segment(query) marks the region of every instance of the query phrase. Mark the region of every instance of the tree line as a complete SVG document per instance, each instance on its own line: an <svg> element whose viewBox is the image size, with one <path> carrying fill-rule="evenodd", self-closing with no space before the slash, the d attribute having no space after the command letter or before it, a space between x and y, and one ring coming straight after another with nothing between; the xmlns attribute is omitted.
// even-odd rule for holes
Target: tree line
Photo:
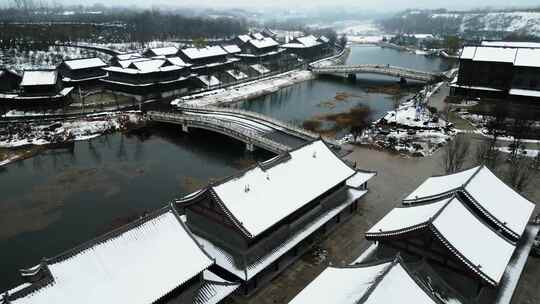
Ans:
<svg viewBox="0 0 540 304"><path fill-rule="evenodd" d="M231 37L248 31L248 23L244 19L223 17L217 18L211 18L181 15L154 10L136 11L125 11L105 12L101 14L75 14L66 16L54 14L49 15L40 13L36 10L30 10L23 8L6 8L0 10L0 29L1 33L0 42L4 47L24 42L40 43L69 42L85 40L106 43L131 41L144 42L155 40L169 40L201 37L212 38L222 38Z"/></svg>

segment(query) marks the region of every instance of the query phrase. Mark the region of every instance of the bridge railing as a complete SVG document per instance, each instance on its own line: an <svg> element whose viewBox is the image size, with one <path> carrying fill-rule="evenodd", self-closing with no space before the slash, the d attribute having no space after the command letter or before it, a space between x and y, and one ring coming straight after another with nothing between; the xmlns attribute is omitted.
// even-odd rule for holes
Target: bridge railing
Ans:
<svg viewBox="0 0 540 304"><path fill-rule="evenodd" d="M325 72L353 71L355 70L370 71L377 72L384 71L389 73L394 72L399 72L419 75L423 75L431 77L437 77L442 75L442 73L433 72L429 72L413 69L395 66L378 64L362 64L358 65L335 65L329 66L313 67L312 71L316 73Z"/></svg>
<svg viewBox="0 0 540 304"><path fill-rule="evenodd" d="M282 128L286 131L297 133L297 136L312 140L317 139L319 135L299 127L293 124L281 121L258 113L239 109L231 108L227 108L211 106L193 106L184 105L180 106L181 110L195 111L215 112L236 114L253 118L266 122L270 123Z"/></svg>
<svg viewBox="0 0 540 304"><path fill-rule="evenodd" d="M257 132L251 129L239 127L237 124L212 117L196 116L151 111L146 114L152 120L178 123L182 124L184 123L188 125L190 124L194 125L205 126L209 128L223 133L244 141L248 143L252 143L261 147L266 148L274 152L281 153L291 149L291 147L266 138Z"/></svg>

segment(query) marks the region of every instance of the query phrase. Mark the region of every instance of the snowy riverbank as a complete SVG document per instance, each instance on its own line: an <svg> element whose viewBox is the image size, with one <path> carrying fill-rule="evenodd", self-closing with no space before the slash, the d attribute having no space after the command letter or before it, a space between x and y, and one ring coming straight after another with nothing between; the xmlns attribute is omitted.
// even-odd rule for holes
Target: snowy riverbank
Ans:
<svg viewBox="0 0 540 304"><path fill-rule="evenodd" d="M302 82L309 80L314 79L314 74L309 71L303 70L293 70L288 72L262 79L237 85L222 89L215 90L188 96L174 100L171 104L176 105L183 104L193 106L198 106L223 105L242 101L270 94L275 92L283 88Z"/></svg>
<svg viewBox="0 0 540 304"><path fill-rule="evenodd" d="M0 148L15 148L25 146L39 146L51 144L90 139L98 136L107 132L125 129L128 124L138 124L141 120L140 112L134 111L120 113L122 114L108 112L88 115L82 118L49 122L46 124L37 124L19 123L9 124L1 128L0 143Z"/></svg>

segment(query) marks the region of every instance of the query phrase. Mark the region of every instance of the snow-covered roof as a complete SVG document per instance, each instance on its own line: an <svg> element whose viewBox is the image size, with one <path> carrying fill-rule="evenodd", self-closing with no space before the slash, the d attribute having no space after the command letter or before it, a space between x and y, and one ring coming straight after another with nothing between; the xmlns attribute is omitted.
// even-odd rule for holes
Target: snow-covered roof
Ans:
<svg viewBox="0 0 540 304"><path fill-rule="evenodd" d="M53 282L20 297L14 294L11 303L17 304L62 303L152 303L159 299L211 266L213 262L199 246L171 208L164 208L148 218L143 219L106 235L102 238L55 258L46 260Z"/></svg>
<svg viewBox="0 0 540 304"><path fill-rule="evenodd" d="M516 57L517 48L487 47L477 47L474 57L473 56L473 61L496 62L509 63L513 63Z"/></svg>
<svg viewBox="0 0 540 304"><path fill-rule="evenodd" d="M519 89L515 89L513 88L509 90L509 95L520 96L533 97L540 98L540 90L535 90Z"/></svg>
<svg viewBox="0 0 540 304"><path fill-rule="evenodd" d="M249 40L249 43L258 49L262 49L272 47L278 46L280 44L273 39L269 37L264 37L261 39L253 39Z"/></svg>
<svg viewBox="0 0 540 304"><path fill-rule="evenodd" d="M239 70L227 70L226 73L232 77L237 80L239 80L243 79L248 78L248 75L243 72Z"/></svg>
<svg viewBox="0 0 540 304"><path fill-rule="evenodd" d="M142 54L134 52L135 53L128 53L115 55L115 58L119 60L127 60L132 59L139 58L143 57Z"/></svg>
<svg viewBox="0 0 540 304"><path fill-rule="evenodd" d="M167 46L169 47L151 48L146 51L149 51L156 55L157 56L169 56L177 54L178 50L179 49L174 46Z"/></svg>
<svg viewBox="0 0 540 304"><path fill-rule="evenodd" d="M203 273L204 282L197 292L196 296L193 300L193 304L216 304L218 303L237 289L240 285L239 283L235 283L225 280L210 271L206 270Z"/></svg>
<svg viewBox="0 0 540 304"><path fill-rule="evenodd" d="M95 58L75 59L71 60L67 60L63 62L70 70L74 70L90 68L98 68L103 67L108 65L101 59L96 57Z"/></svg>
<svg viewBox="0 0 540 304"><path fill-rule="evenodd" d="M350 187L354 188L358 188L364 184L366 182L375 176L376 174L375 172L359 171L357 171L352 177L347 180L346 184Z"/></svg>
<svg viewBox="0 0 540 304"><path fill-rule="evenodd" d="M232 54L240 53L241 51L241 50L237 45L233 44L229 45L223 45L222 47L227 53Z"/></svg>
<svg viewBox="0 0 540 304"><path fill-rule="evenodd" d="M380 233L384 233L388 235L395 233L403 233L418 228L425 227L432 217L436 215L438 211L442 209L452 198L447 198L433 203L411 207L399 207L393 209L388 213L378 222L374 225L366 232L367 234Z"/></svg>
<svg viewBox="0 0 540 304"><path fill-rule="evenodd" d="M498 178L487 168L487 167L481 166L478 171L470 180L465 187L466 192L488 213L509 229L518 235L521 236L530 217L535 207L533 203L526 199Z"/></svg>
<svg viewBox="0 0 540 304"><path fill-rule="evenodd" d="M458 251L460 255L467 259L466 264L487 278L486 279L495 285L499 284L507 266L515 249L515 246L499 235L493 230L487 226L461 203L457 199L453 199L444 209L432 222L432 224L443 238L441 241L446 242Z"/></svg>
<svg viewBox="0 0 540 304"><path fill-rule="evenodd" d="M182 67L187 67L191 66L191 64L185 63L181 58L177 57L170 57L165 59L171 64Z"/></svg>
<svg viewBox="0 0 540 304"><path fill-rule="evenodd" d="M466 194L471 203L486 217L497 225L515 236L516 240L521 235L534 209L534 204L526 199L507 185L496 176L485 166L480 166L449 175L429 178L404 199L404 203L411 203L423 201L447 195L455 191L461 191Z"/></svg>
<svg viewBox="0 0 540 304"><path fill-rule="evenodd" d="M488 225L461 201L455 196L423 205L418 205L394 209L365 233L368 239L374 239L408 233L420 229L428 229L460 260L470 269L492 285L498 285L516 247L509 241Z"/></svg>
<svg viewBox="0 0 540 304"><path fill-rule="evenodd" d="M207 86L215 86L221 84L221 82L215 76L211 75L202 75L196 77Z"/></svg>
<svg viewBox="0 0 540 304"><path fill-rule="evenodd" d="M532 49L526 49L522 48L517 50L517 54L515 59L514 66L531 67L540 67L540 48Z"/></svg>
<svg viewBox="0 0 540 304"><path fill-rule="evenodd" d="M460 59L473 59L477 48L473 46L465 46L462 50L460 57Z"/></svg>
<svg viewBox="0 0 540 304"><path fill-rule="evenodd" d="M331 41L325 36L321 36L317 39L320 41L324 43L328 43Z"/></svg>
<svg viewBox="0 0 540 304"><path fill-rule="evenodd" d="M240 35L239 34L238 39L244 43L246 43L250 40L253 39L248 35Z"/></svg>
<svg viewBox="0 0 540 304"><path fill-rule="evenodd" d="M195 47L183 49L180 51L183 53L190 59L195 60L193 59L198 59L218 56L222 56L227 55L227 52L220 46L208 46L204 48L195 48Z"/></svg>
<svg viewBox="0 0 540 304"><path fill-rule="evenodd" d="M260 33L256 32L258 33L255 33L251 34L252 37L257 40L261 40L265 38L265 36Z"/></svg>
<svg viewBox="0 0 540 304"><path fill-rule="evenodd" d="M479 167L476 167L456 173L448 175L438 176L431 177L427 179L404 199L404 202L425 199L423 198L428 198L437 197L446 194L459 188L466 184L469 179L478 171Z"/></svg>
<svg viewBox="0 0 540 304"><path fill-rule="evenodd" d="M317 38L312 35L308 35L310 36L299 37L295 39L297 41L303 45L307 48L319 45L321 44L318 40L317 42Z"/></svg>
<svg viewBox="0 0 540 304"><path fill-rule="evenodd" d="M481 45L484 46L506 47L527 48L540 48L540 43L536 42L520 42L500 41L482 41Z"/></svg>
<svg viewBox="0 0 540 304"><path fill-rule="evenodd" d="M249 66L251 67L251 68L260 74L265 74L270 72L270 69L261 64L254 64Z"/></svg>
<svg viewBox="0 0 540 304"><path fill-rule="evenodd" d="M264 169L259 166L245 172L240 176L233 178L213 187L214 191L226 207L248 233L251 237L255 237L281 220L338 184L344 181L353 175L355 171L349 167L328 148L325 143L320 140L308 144L296 150L290 152L290 159L277 164L270 168Z"/></svg>
<svg viewBox="0 0 540 304"><path fill-rule="evenodd" d="M56 84L58 75L56 70L27 70L29 71L24 71L20 85L21 86L29 86L48 85L52 85Z"/></svg>
<svg viewBox="0 0 540 304"><path fill-rule="evenodd" d="M371 303L375 304L398 303L402 302L424 304L433 304L437 303L411 276L400 261L394 261L377 264L365 265L359 264L341 268L328 267L321 274L297 295L289 304L328 303L341 304Z"/></svg>
<svg viewBox="0 0 540 304"><path fill-rule="evenodd" d="M117 65L123 68L127 68L130 64L134 62L151 60L153 59L142 57L134 57L134 58L122 60L118 60L117 63Z"/></svg>

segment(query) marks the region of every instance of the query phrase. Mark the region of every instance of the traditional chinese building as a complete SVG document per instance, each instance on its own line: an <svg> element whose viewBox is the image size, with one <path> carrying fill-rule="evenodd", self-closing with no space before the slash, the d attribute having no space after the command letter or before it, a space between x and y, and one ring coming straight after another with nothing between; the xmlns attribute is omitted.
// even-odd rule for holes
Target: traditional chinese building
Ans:
<svg viewBox="0 0 540 304"><path fill-rule="evenodd" d="M191 65L184 62L178 57L168 57L166 58L140 58L129 60L118 61L117 64L103 69L108 72L108 77L102 80L111 90L120 91L138 96L153 97L161 97L169 92L174 92L178 93L186 91L190 88L190 79L192 76L190 68Z"/></svg>
<svg viewBox="0 0 540 304"><path fill-rule="evenodd" d="M249 295L268 282L296 260L313 245L317 237L323 235L357 210L359 199L367 193L367 181L374 176L375 172L357 171L341 160L322 140L318 140L254 166L238 174L209 186L178 201L176 207L185 212L187 225L194 234L196 239L215 260L217 264L212 269L226 279L242 281L243 294Z"/></svg>
<svg viewBox="0 0 540 304"><path fill-rule="evenodd" d="M57 70L26 70L23 74L22 78L19 84L19 89L15 92L0 94L0 99L9 107L51 107L64 105L70 101L70 95L73 88L71 87L63 87L62 81L59 76Z"/></svg>
<svg viewBox="0 0 540 304"><path fill-rule="evenodd" d="M481 166L450 175L429 178L406 198L402 207L395 208L366 232L366 239L377 242L377 253L380 258L387 258L399 252L407 263L426 263L468 303L509 303L523 269L539 226L528 222L535 205L507 186L485 167Z"/></svg>
<svg viewBox="0 0 540 304"><path fill-rule="evenodd" d="M250 35L248 39L242 36L238 36L243 38L236 39L240 41L246 41L239 45L242 51L237 57L242 59L242 62L248 64L259 63L276 64L284 50L279 48L280 44L271 37L267 37L259 33Z"/></svg>
<svg viewBox="0 0 540 304"><path fill-rule="evenodd" d="M457 77L451 84L451 95L468 98L491 98L521 101L540 100L540 48L536 44L520 43L510 43L502 44L490 43L485 45L464 47L459 60L459 72Z"/></svg>
<svg viewBox="0 0 540 304"><path fill-rule="evenodd" d="M361 263L340 267L331 266L326 269L313 281L306 287L289 303L294 304L328 303L339 304L352 304L363 303L378 304L401 303L430 304L458 304L465 303L448 287L441 283L439 276L421 263L414 265L406 264L399 255L393 259L371 263Z"/></svg>
<svg viewBox="0 0 540 304"><path fill-rule="evenodd" d="M168 206L73 249L52 258L45 258L35 266L21 271L21 275L27 282L4 293L2 302L15 304L24 303L34 304L43 303L145 303L195 303L199 304L217 303L237 289L239 284L226 281L209 270L214 263L212 259L195 240L174 209Z"/></svg>
<svg viewBox="0 0 540 304"><path fill-rule="evenodd" d="M22 76L18 74L18 73L12 70L6 69L0 69L0 92L3 93L14 93L19 89L19 85L22 79Z"/></svg>
<svg viewBox="0 0 540 304"><path fill-rule="evenodd" d="M298 37L293 39L287 43L281 46L286 49L288 53L292 53L297 55L305 59L310 60L318 58L324 55L326 50L325 46L328 43L324 43L313 35Z"/></svg>
<svg viewBox="0 0 540 304"><path fill-rule="evenodd" d="M119 61L132 60L140 58L144 57L143 56L142 54L136 52L132 52L130 53L118 54L112 57L110 61L110 65L117 66Z"/></svg>
<svg viewBox="0 0 540 304"><path fill-rule="evenodd" d="M178 48L177 48L173 46L167 46L169 47L151 48L150 48L146 50L142 53L143 56L148 57L157 57L161 56L168 57L173 57L177 56L178 52Z"/></svg>
<svg viewBox="0 0 540 304"><path fill-rule="evenodd" d="M61 63L58 67L59 72L62 77L62 81L67 84L76 85L83 85L92 83L95 84L98 80L107 77L107 72L102 69L108 65L99 58L95 57L93 58L86 58L82 59L66 60Z"/></svg>

